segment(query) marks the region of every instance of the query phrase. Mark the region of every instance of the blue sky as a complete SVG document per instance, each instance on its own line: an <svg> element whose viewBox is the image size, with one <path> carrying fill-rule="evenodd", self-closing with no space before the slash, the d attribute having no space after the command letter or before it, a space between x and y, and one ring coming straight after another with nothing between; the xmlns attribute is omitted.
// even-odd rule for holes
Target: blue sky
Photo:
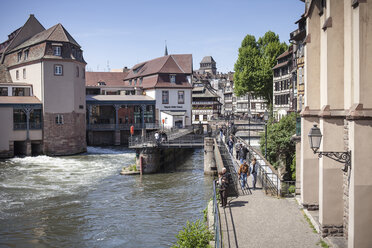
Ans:
<svg viewBox="0 0 372 248"><path fill-rule="evenodd" d="M167 39L168 50L170 54L185 53L193 54L194 69L198 69L200 61L204 56L211 55L217 61L217 69L222 72L233 71L234 64L238 56L238 50L245 35L251 34L257 37L262 36L266 31L271 30L278 34L281 40L288 43L289 33L296 29L295 21L299 19L304 10L304 3L299 0L194 0L131 0L113 1L109 0L73 1L69 0L53 1L25 0L21 1L3 1L1 5L3 10L0 16L0 37L1 43L7 39L7 35L24 24L28 18L30 13L34 15L46 29L60 22L82 47L88 70L97 71L106 71L110 68L132 67L134 64L164 55L164 44Z"/></svg>

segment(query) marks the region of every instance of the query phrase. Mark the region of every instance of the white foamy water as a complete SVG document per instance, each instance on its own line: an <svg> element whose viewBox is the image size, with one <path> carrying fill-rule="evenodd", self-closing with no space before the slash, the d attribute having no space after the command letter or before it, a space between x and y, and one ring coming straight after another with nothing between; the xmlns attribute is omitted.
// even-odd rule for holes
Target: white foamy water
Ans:
<svg viewBox="0 0 372 248"><path fill-rule="evenodd" d="M111 175L117 174L122 167L134 162L135 153L121 150L105 148L89 147L87 154L74 156L58 157L41 156L33 157L15 158L3 161L0 161L0 214L4 211L16 207L25 207L28 203L54 197L67 196L83 192L90 189L89 186L96 185L98 181Z"/></svg>

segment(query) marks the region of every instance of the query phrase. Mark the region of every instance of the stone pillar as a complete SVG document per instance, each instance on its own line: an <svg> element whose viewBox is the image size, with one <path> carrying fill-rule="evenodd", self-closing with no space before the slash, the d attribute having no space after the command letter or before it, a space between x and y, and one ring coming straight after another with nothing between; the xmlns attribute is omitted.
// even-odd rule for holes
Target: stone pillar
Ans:
<svg viewBox="0 0 372 248"><path fill-rule="evenodd" d="M32 147L31 142L30 140L26 140L25 142L26 148L26 156L31 156L32 154Z"/></svg>
<svg viewBox="0 0 372 248"><path fill-rule="evenodd" d="M204 174L207 175L215 175L217 170L216 169L216 165L214 155L214 139L209 137L206 137L204 140Z"/></svg>
<svg viewBox="0 0 372 248"><path fill-rule="evenodd" d="M310 147L308 139L308 134L314 123L318 123L319 121L318 117L312 116L308 116L306 117L302 117L301 126L301 144L302 142L301 151L301 174L300 178L301 184L301 202L303 206L309 210L317 210L319 205L319 165L317 156L315 155Z"/></svg>
<svg viewBox="0 0 372 248"><path fill-rule="evenodd" d="M322 237L329 236L342 236L343 234L343 173L342 169L345 165L325 156L321 157L319 160L319 217L320 229ZM342 118L335 119L333 118L322 118L320 121L320 128L323 135L320 151L328 151L343 152L344 148L343 134L344 132L344 123Z"/></svg>
<svg viewBox="0 0 372 248"><path fill-rule="evenodd" d="M114 106L115 112L115 130L119 129L118 128L119 122L118 115L118 111L121 107L121 105L117 104L112 105Z"/></svg>
<svg viewBox="0 0 372 248"><path fill-rule="evenodd" d="M349 204L348 243L348 247L366 248L371 247L372 241L371 229L372 217L372 168L371 164L372 158L372 120L356 120L349 122L349 144L351 152L351 169L349 193Z"/></svg>
<svg viewBox="0 0 372 248"><path fill-rule="evenodd" d="M114 145L120 145L121 143L121 134L120 130L115 130L114 133L115 131L114 136Z"/></svg>

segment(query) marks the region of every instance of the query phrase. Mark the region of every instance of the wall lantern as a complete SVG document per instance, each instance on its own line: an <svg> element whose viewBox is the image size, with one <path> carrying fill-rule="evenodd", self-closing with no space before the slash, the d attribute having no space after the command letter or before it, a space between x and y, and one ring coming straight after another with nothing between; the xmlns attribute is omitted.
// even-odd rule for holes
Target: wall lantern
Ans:
<svg viewBox="0 0 372 248"><path fill-rule="evenodd" d="M314 154L318 152L318 156L320 159L323 155L341 163L342 163L346 164L342 170L347 173L349 166L351 169L351 151L343 152L333 152L317 151L320 147L322 136L321 131L317 126L315 123L314 125L311 129L308 135L309 139L310 148L313 150Z"/></svg>

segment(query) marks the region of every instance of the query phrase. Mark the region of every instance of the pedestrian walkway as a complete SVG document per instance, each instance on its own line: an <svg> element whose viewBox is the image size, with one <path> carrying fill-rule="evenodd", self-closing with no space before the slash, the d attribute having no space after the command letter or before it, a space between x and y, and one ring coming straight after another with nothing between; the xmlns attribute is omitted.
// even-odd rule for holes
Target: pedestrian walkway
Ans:
<svg viewBox="0 0 372 248"><path fill-rule="evenodd" d="M247 247L260 248L268 248L272 247L279 248L295 248L320 247L319 243L320 239L319 235L312 230L304 217L299 205L296 203L294 198L282 199L265 195L261 190L256 190L249 194L244 194L241 192L240 196L231 200L225 209L220 207L221 230L224 248L237 247L243 248ZM251 186L251 176L249 182Z"/></svg>

